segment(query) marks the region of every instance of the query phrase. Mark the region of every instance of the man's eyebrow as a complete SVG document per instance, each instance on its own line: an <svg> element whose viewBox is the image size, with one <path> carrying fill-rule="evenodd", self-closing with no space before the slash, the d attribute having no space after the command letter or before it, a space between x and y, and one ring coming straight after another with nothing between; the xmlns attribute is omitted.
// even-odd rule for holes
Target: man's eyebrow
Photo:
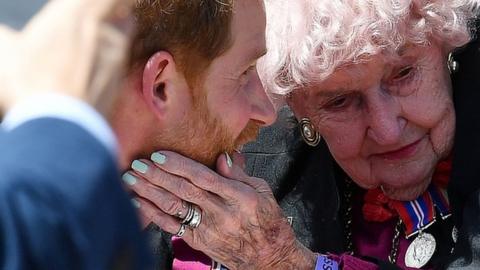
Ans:
<svg viewBox="0 0 480 270"><path fill-rule="evenodd" d="M266 48L258 51L260 52L257 54L257 59L262 57L266 55L268 51Z"/></svg>

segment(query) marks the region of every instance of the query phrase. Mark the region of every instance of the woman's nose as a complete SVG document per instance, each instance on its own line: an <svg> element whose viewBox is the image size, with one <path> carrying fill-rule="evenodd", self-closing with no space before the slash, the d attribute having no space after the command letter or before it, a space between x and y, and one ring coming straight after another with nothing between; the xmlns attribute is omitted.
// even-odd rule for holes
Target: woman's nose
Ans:
<svg viewBox="0 0 480 270"><path fill-rule="evenodd" d="M367 132L368 136L380 145L393 145L397 143L401 140L402 133L407 121L400 115L400 107L397 103L394 97L388 96L378 96L371 101L368 107L369 125Z"/></svg>

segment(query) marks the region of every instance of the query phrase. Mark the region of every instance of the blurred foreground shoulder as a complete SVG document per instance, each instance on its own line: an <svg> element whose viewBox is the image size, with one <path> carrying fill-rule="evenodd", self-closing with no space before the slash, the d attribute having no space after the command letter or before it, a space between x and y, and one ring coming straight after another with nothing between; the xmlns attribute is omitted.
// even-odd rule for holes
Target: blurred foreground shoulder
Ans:
<svg viewBox="0 0 480 270"><path fill-rule="evenodd" d="M0 249L0 269L146 269L148 262L144 238L141 233L135 212L119 182L118 169L113 155L96 138L79 126L70 122L53 118L43 118L30 121L0 136L0 146L2 150L0 158L0 238L5 249Z"/></svg>

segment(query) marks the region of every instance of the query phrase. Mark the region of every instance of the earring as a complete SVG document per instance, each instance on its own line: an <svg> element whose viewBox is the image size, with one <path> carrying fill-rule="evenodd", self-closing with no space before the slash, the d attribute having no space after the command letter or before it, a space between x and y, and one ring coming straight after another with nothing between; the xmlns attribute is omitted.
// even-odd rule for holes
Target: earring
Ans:
<svg viewBox="0 0 480 270"><path fill-rule="evenodd" d="M309 118L302 118L300 122L300 129L303 139L307 145L314 147L317 146L321 140L321 136L320 136L319 132L315 131L315 129Z"/></svg>
<svg viewBox="0 0 480 270"><path fill-rule="evenodd" d="M451 74L458 72L459 66L458 62L454 60L453 55L452 53L449 53L447 62L447 66L450 73Z"/></svg>

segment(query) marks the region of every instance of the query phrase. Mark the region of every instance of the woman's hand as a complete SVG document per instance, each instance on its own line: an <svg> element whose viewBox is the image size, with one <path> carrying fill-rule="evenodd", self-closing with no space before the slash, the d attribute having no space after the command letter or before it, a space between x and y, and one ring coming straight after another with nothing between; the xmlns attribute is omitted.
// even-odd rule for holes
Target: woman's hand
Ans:
<svg viewBox="0 0 480 270"><path fill-rule="evenodd" d="M201 209L202 217L200 224L197 228L187 228L183 238L192 248L200 250L212 258L232 269L314 269L315 255L301 245L296 239L294 233L275 200L270 188L264 180L247 176L238 164L233 164L228 156L220 156L217 162L217 173L196 162L172 152L160 152L152 155L153 161L143 160L133 162L134 171L128 172L127 177L130 188L137 194L141 214L146 222L154 222L167 232L174 234L178 233L181 220L186 214L186 202L196 205Z"/></svg>

